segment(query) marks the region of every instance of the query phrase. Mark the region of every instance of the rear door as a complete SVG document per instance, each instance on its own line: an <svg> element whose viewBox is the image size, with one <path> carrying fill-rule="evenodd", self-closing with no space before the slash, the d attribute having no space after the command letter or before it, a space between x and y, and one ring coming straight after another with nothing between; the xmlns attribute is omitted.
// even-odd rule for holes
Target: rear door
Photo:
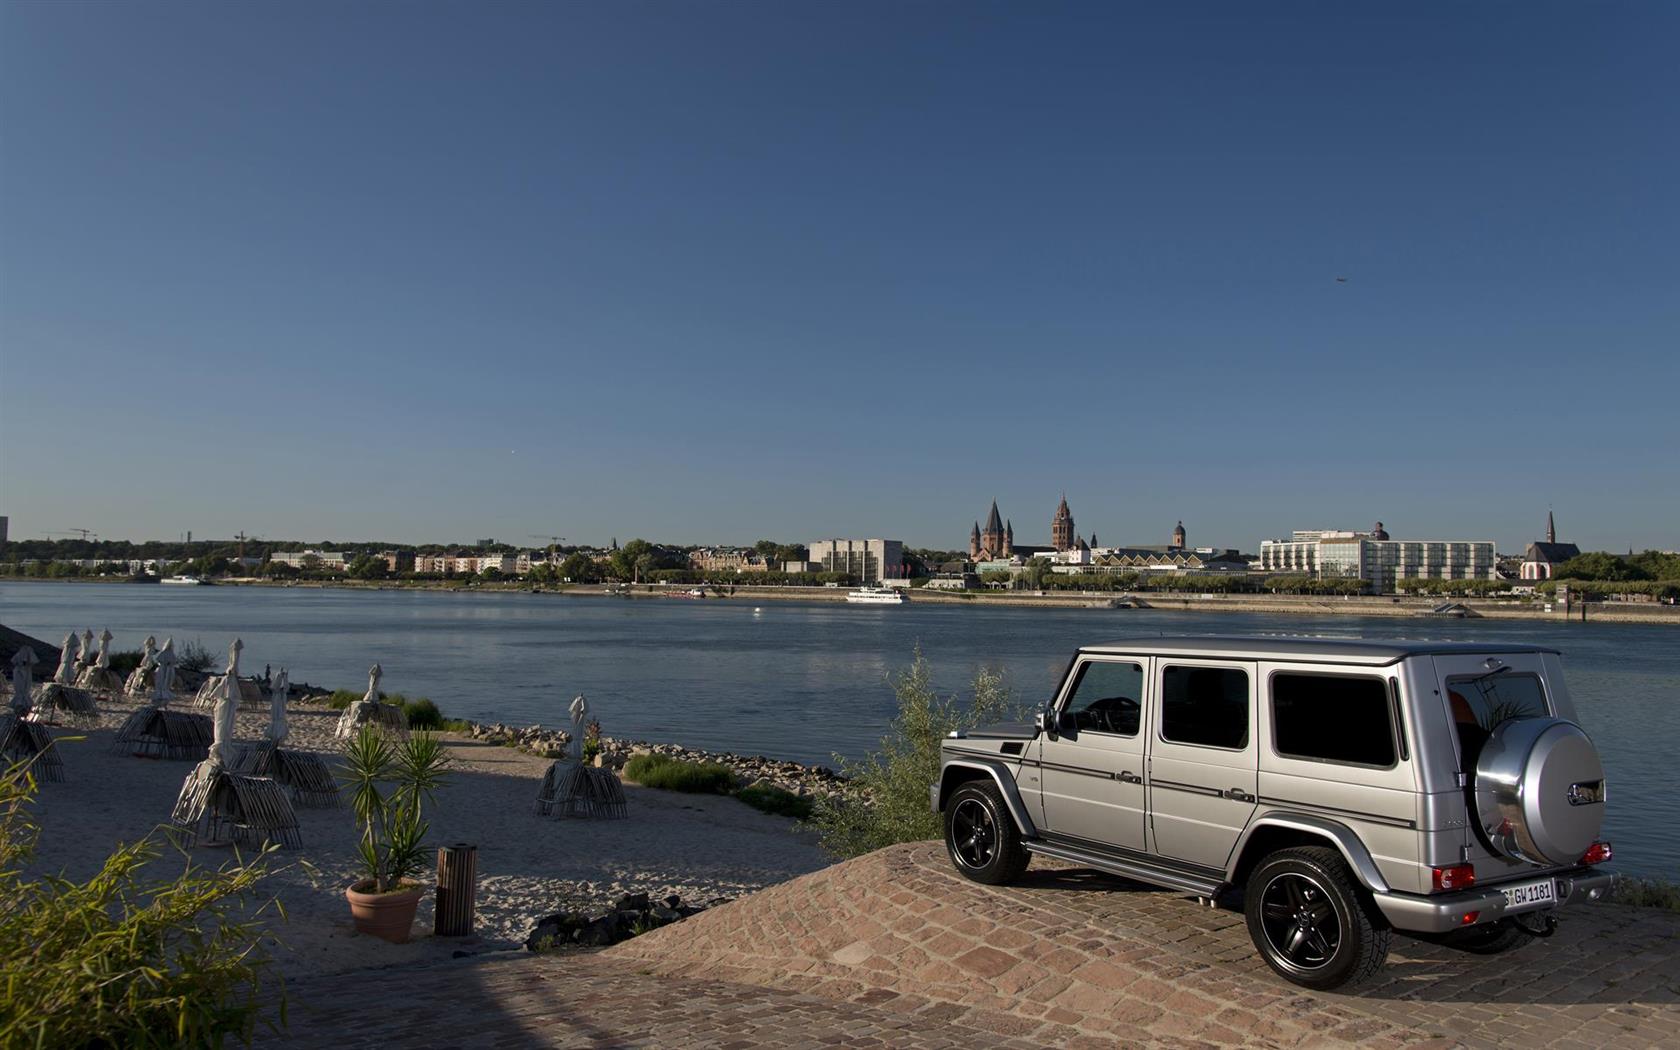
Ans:
<svg viewBox="0 0 1680 1050"><path fill-rule="evenodd" d="M1255 706L1257 663L1249 661L1229 661L1157 657L1150 702L1148 801L1155 851L1165 857L1211 868L1223 868L1236 842L1256 808L1258 777Z"/></svg>
<svg viewBox="0 0 1680 1050"><path fill-rule="evenodd" d="M1475 773L1482 747L1499 724L1510 719L1572 715L1569 707L1554 700L1543 654L1531 653L1454 656L1439 655L1433 658L1440 699L1456 742L1456 756L1465 791L1465 804L1469 817L1469 848L1478 881L1486 882L1528 874L1540 869L1494 852L1483 835L1474 801Z"/></svg>

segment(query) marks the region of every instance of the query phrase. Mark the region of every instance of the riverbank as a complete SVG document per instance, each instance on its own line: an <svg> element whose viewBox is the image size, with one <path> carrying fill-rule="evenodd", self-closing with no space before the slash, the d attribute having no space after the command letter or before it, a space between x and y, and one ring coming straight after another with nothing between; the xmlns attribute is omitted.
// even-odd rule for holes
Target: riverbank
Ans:
<svg viewBox="0 0 1680 1050"><path fill-rule="evenodd" d="M910 601L925 604L1064 609L1145 609L1170 612L1278 613L1308 616L1372 616L1464 619L1482 618L1535 620L1557 622L1604 620L1608 622L1680 625L1680 607L1654 603L1612 602L1573 603L1567 607L1553 602L1396 596L1315 596L1272 594L1181 594L1150 592L1088 592L944 591L916 587L906 592ZM770 600L846 602L846 588L751 587L738 585L728 593L708 591L706 600ZM590 585L567 588L565 595L669 599L672 588L648 587L611 593L605 586Z"/></svg>
<svg viewBox="0 0 1680 1050"><path fill-rule="evenodd" d="M1275 594L1180 594L1142 591L1117 594L1105 592L946 591L918 587L907 592L912 602L937 605L1058 609L1147 609L1166 612L1283 614L1294 616L1361 616L1436 619L1496 619L1554 623L1587 622L1680 626L1680 607L1651 602L1608 601L1560 603L1541 600L1392 596L1318 596ZM276 581L236 578L218 582L215 586L290 589L389 591L439 591L453 593L524 593L541 596L748 602L752 601L845 603L848 588L735 586L727 592L707 586L705 599L679 598L689 586L575 584L571 585L538 585L513 581L464 584L447 581ZM124 583L128 581L68 578L63 580L16 579L28 583Z"/></svg>

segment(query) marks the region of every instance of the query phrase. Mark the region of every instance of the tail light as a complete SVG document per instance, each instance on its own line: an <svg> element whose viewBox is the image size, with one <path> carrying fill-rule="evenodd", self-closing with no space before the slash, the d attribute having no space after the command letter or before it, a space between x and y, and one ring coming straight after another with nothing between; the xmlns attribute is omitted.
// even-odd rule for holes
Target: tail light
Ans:
<svg viewBox="0 0 1680 1050"><path fill-rule="evenodd" d="M1581 865L1595 865L1610 861L1613 857L1613 851L1611 845L1608 841L1597 841L1590 846L1580 859Z"/></svg>
<svg viewBox="0 0 1680 1050"><path fill-rule="evenodd" d="M1447 867L1432 867L1432 891L1457 891L1470 888L1475 882L1475 874L1473 864L1463 864Z"/></svg>

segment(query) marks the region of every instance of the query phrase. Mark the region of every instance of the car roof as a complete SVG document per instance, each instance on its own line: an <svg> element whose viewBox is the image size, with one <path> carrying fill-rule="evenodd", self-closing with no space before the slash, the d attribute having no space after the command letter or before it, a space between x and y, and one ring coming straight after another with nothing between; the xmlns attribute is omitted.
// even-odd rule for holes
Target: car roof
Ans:
<svg viewBox="0 0 1680 1050"><path fill-rule="evenodd" d="M1100 654L1111 653L1323 660L1389 664L1413 655L1473 655L1497 653L1559 653L1554 648L1502 642L1455 642L1420 640L1376 640L1303 636L1173 635L1129 638L1081 647L1081 653Z"/></svg>

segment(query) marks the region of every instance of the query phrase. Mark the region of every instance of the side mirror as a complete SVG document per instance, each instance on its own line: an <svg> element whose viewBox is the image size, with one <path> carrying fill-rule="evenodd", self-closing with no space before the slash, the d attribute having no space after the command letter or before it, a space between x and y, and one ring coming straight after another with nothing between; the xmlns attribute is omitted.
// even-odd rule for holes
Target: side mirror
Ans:
<svg viewBox="0 0 1680 1050"><path fill-rule="evenodd" d="M1034 722L1035 727L1039 732L1048 734L1053 737L1062 731L1064 721L1058 714L1053 706L1048 704L1036 712Z"/></svg>

